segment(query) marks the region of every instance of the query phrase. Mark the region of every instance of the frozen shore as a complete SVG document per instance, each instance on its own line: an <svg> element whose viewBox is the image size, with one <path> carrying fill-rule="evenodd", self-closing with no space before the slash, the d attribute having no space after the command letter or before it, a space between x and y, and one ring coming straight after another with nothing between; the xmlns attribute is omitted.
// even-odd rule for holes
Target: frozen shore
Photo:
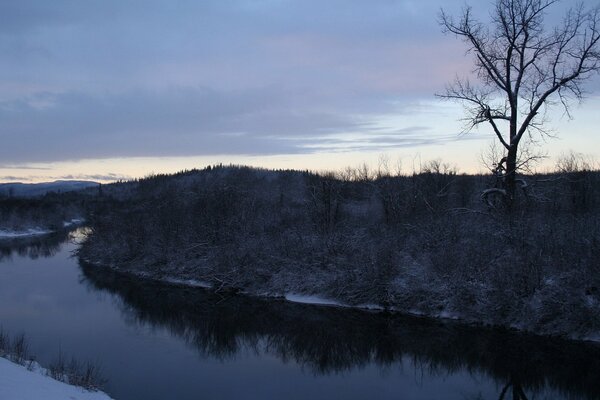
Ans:
<svg viewBox="0 0 600 400"><path fill-rule="evenodd" d="M569 340L600 343L600 336L597 332L583 336L564 334L550 334L537 332L517 324L502 325L476 319L447 310L439 310L435 312L426 312L416 309L404 309L390 305L384 306L376 303L350 304L330 298L325 295L313 294L305 294L293 291L281 294L268 292L254 292L246 290L238 290L236 294L247 296L269 298L316 306L360 309L369 312L390 312L424 318L456 321L468 325L495 327L513 330L524 333L529 333L549 337L561 337ZM141 279L172 285L199 288L215 291L215 286L209 282L192 279L183 279L171 276L162 276L158 277L143 271L123 271L113 265L106 265L99 262L84 258L83 261L98 268L108 268L119 273L137 277Z"/></svg>
<svg viewBox="0 0 600 400"><path fill-rule="evenodd" d="M4 229L0 228L0 240L5 239L10 239L23 238L37 236L45 235L56 232L56 230L44 229L39 227L30 228L21 230L14 230ZM80 224L85 221L82 219L71 219L73 220L63 222L63 228L67 228L74 225Z"/></svg>
<svg viewBox="0 0 600 400"><path fill-rule="evenodd" d="M4 399L19 400L37 400L41 399L50 400L63 400L67 399L78 400L112 400L107 394L99 391L89 391L83 388L67 384L53 379L46 374L46 370L33 361L30 368L12 362L7 359L0 357L0 398Z"/></svg>

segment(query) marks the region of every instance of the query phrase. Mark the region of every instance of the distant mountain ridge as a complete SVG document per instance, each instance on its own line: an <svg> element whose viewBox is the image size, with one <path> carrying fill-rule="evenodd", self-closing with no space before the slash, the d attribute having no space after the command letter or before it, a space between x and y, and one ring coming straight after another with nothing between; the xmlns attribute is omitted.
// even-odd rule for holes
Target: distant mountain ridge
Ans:
<svg viewBox="0 0 600 400"><path fill-rule="evenodd" d="M97 187L100 183L92 181L66 180L57 180L52 182L34 183L23 183L19 182L11 183L0 183L0 196L21 197L32 197L41 196L47 193L54 192L67 192L80 190L92 187Z"/></svg>

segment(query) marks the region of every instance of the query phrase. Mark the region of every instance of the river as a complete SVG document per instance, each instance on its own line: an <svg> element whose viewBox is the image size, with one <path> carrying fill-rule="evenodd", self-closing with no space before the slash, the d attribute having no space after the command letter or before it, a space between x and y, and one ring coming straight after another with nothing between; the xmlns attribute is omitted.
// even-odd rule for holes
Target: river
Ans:
<svg viewBox="0 0 600 400"><path fill-rule="evenodd" d="M59 353L98 363L108 381L104 390L117 400L186 399L566 399L600 399L600 345L545 338L500 330L470 327L451 321L441 321L347 309L290 303L281 300L212 293L204 289L180 287L139 280L81 263L73 255L78 237L60 233L40 238L0 243L0 326L12 336L23 332L29 340L31 352L42 365L56 359Z"/></svg>

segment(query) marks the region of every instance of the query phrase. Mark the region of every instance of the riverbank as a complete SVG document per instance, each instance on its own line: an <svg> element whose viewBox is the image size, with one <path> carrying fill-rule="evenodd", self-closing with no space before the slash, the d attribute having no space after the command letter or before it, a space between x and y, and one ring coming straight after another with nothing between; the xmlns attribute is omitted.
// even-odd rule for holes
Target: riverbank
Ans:
<svg viewBox="0 0 600 400"><path fill-rule="evenodd" d="M357 308L366 304L382 309L437 318L455 318L469 323L503 327L543 335L588 340L600 337L600 272L597 261L600 257L600 172L529 177L532 189L509 209L482 202L480 196L490 177L457 175L450 171L432 171L406 176L354 177L311 174L303 171L271 171L240 167L226 167L144 179L124 192L118 200L105 199L91 214L89 234L78 252L81 258L125 272L160 280L209 283L215 291L275 297L290 295L312 296Z"/></svg>
<svg viewBox="0 0 600 400"><path fill-rule="evenodd" d="M0 399L19 399L23 400L36 399L78 399L82 400L111 399L99 390L101 386L105 382L97 365L89 362L83 364L74 359L67 361L60 352L58 359L49 364L48 368L42 367L29 353L29 344L24 334L17 335L13 339L0 328Z"/></svg>
<svg viewBox="0 0 600 400"><path fill-rule="evenodd" d="M58 229L53 229L37 227L31 227L33 228L13 229L6 229L0 228L0 240L4 239L8 240L13 239L26 238L46 235L58 232ZM75 226L80 225L84 222L84 218L75 218L68 221L63 221L62 225L62 229L70 229Z"/></svg>
<svg viewBox="0 0 600 400"><path fill-rule="evenodd" d="M443 320L456 322L468 326L494 328L546 337L566 339L577 342L600 343L600 332L583 335L576 335L563 332L541 333L522 324L505 324L495 323L488 319L478 319L455 311L441 310L430 312L415 308L402 308L388 304L367 303L353 304L329 297L325 294L308 294L295 291L285 293L264 291L260 292L252 291L239 288L224 287L218 282L209 282L205 280L201 280L164 275L154 276L140 269L124 270L115 266L104 265L80 258L80 263L99 270L106 269L113 273L122 274L133 279L138 279L142 282L162 284L189 288L206 290L217 295L227 295L246 296L259 299L269 299L312 306L354 309L368 312L396 314L432 320Z"/></svg>
<svg viewBox="0 0 600 400"><path fill-rule="evenodd" d="M413 397L459 400L468 397L497 398L508 382L519 382L529 398L578 399L596 399L600 390L594 371L598 371L599 347L592 344L526 335L504 330L469 326L453 321L405 317L399 314L360 311L350 308L305 305L274 298L233 295L229 292L161 284L115 273L108 269L78 265L77 258L70 256L77 245L69 240L53 255L31 259L24 253L15 254L10 263L0 263L0 319L8 332L27 332L30 347L42 365L52 366L60 349L83 360L94 360L101 364L104 377L108 380L105 389L115 399L159 400L172 398L191 400L203 392L207 398L236 399L246 396L257 398L329 399L339 397L354 399L373 397L390 400L399 393L409 393ZM271 391L272 382L279 382L283 390Z"/></svg>
<svg viewBox="0 0 600 400"><path fill-rule="evenodd" d="M271 298L235 295L182 285L174 285L145 280L92 266L82 265L82 272L90 287L118 297L127 319L135 322L138 327L149 325L161 327L178 336L205 357L223 360L232 358L237 353L242 359L247 352L269 354L269 360L280 358L288 366L299 363L305 375L343 375L354 369L369 370L372 363L381 366L397 380L396 372L401 370L412 378L411 365L415 366L420 377L423 372L445 378L463 368L483 381L494 376L496 390L480 395L467 396L463 386L462 395L453 396L450 389L436 395L413 397L458 399L471 398L498 398L502 387L511 381L524 385L529 398L576 399L596 399L600 390L594 371L598 370L600 345L532 335L503 329L470 326L454 321L407 316L397 313L372 312L336 306L323 307ZM434 384L427 378L425 387ZM308 398L327 398L322 396L304 396ZM560 392L545 391L551 387ZM304 301L316 299L291 298Z"/></svg>

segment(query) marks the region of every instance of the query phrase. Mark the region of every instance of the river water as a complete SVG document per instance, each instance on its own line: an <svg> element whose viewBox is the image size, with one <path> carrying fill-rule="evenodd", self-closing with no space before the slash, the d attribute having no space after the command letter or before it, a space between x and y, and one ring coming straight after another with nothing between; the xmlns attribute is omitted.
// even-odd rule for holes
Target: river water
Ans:
<svg viewBox="0 0 600 400"><path fill-rule="evenodd" d="M104 390L118 400L157 399L553 399L600 399L600 349L598 345L543 338L497 330L467 327L460 324L354 310L291 303L279 300L215 294L205 290L165 285L131 278L81 263L72 255L78 244L66 233L22 241L0 242L0 326L12 336L23 332L29 340L31 352L42 365L52 362L60 353L99 363L107 382Z"/></svg>

